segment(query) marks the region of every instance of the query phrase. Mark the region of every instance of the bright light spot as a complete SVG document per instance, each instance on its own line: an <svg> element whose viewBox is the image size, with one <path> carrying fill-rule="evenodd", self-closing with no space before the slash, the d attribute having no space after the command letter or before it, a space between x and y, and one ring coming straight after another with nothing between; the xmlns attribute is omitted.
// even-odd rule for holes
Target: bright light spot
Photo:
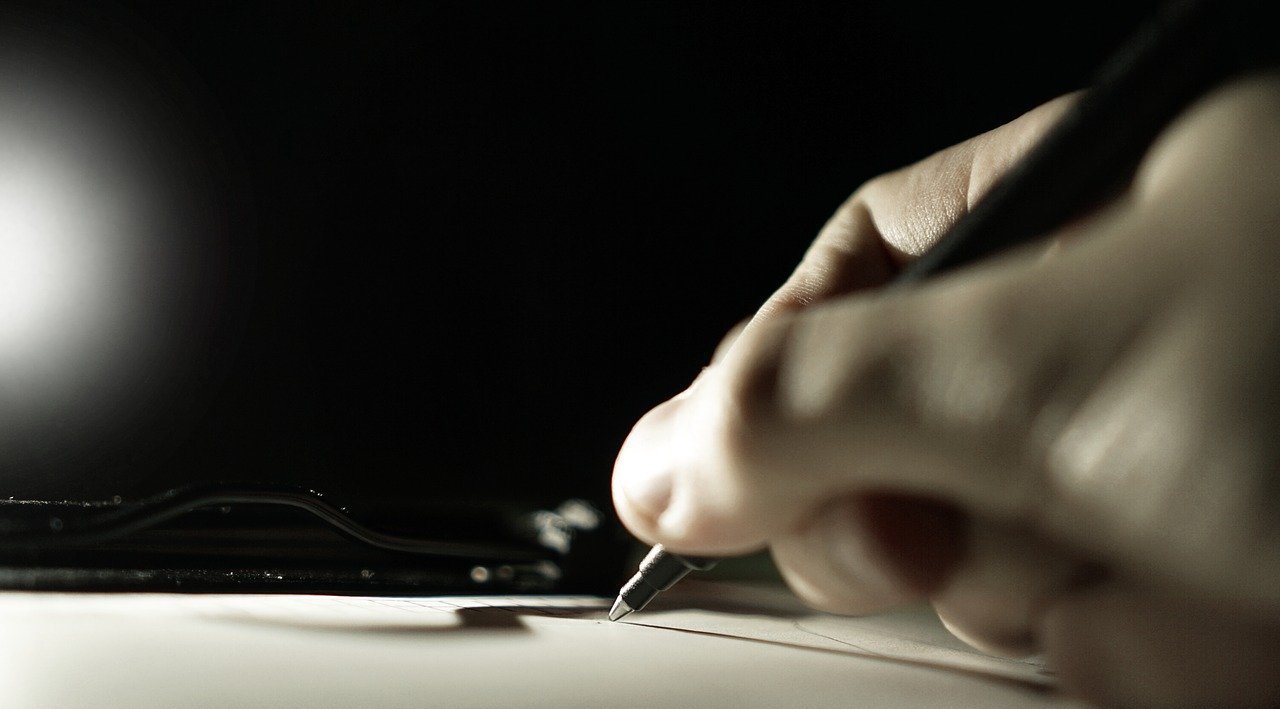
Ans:
<svg viewBox="0 0 1280 709"><path fill-rule="evenodd" d="M105 251L113 246L115 226L109 205L103 204L76 171L64 168L57 153L13 161L13 151L3 149L0 161L0 364L28 369L36 367L49 373L52 366L77 353L109 317L107 311L117 299L114 285L107 277Z"/></svg>
<svg viewBox="0 0 1280 709"><path fill-rule="evenodd" d="M0 490L0 494L64 495L66 481L79 490L100 478L112 493L127 480L146 474L199 418L224 360L208 346L223 320L220 241L226 216L214 170L206 158L216 135L206 132L203 114L189 109L186 80L140 39L137 47L115 35L101 39L61 28L59 18L38 13L9 16L5 0L0 0Z"/></svg>
<svg viewBox="0 0 1280 709"><path fill-rule="evenodd" d="M50 184L47 172L28 169L17 172L12 163L0 168L0 361L53 354L49 348L74 337L82 313L76 307L91 303L102 283L95 283L93 234L75 221L74 215L86 211L83 196L75 194L71 185Z"/></svg>
<svg viewBox="0 0 1280 709"><path fill-rule="evenodd" d="M145 186L145 172L107 125L94 125L98 115L57 85L24 91L5 85L14 79L0 72L0 459L13 454L15 447L53 440L35 431L84 430L86 418L119 419L120 412L107 407L121 400L118 394L144 374L136 367L147 344L136 335L143 312L139 289L147 285L150 271L138 255L149 234L138 205Z"/></svg>

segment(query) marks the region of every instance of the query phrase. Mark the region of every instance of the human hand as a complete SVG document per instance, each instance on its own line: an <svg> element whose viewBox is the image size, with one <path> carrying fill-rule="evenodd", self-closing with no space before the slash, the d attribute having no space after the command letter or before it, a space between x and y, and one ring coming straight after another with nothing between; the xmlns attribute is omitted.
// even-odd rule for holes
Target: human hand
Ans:
<svg viewBox="0 0 1280 709"><path fill-rule="evenodd" d="M723 345L691 388L650 412L632 430L615 465L614 498L620 517L639 538L684 553L722 557L768 547L791 587L811 605L837 613L864 613L927 598L954 633L983 649L1008 653L1044 652L1068 691L1107 705L1260 705L1280 700L1280 369L1280 317L1275 289L1280 262L1280 76L1238 80L1199 101L1161 135L1123 195L1037 243L906 290L869 291L932 245L1045 130L1070 98L1058 99L1001 128L865 184L835 213L788 282Z"/></svg>

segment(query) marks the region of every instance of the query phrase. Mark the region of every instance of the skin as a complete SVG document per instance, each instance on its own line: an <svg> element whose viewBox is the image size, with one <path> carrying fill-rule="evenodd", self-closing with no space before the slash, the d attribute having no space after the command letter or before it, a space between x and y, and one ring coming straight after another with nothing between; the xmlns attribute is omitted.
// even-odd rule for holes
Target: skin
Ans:
<svg viewBox="0 0 1280 709"><path fill-rule="evenodd" d="M1280 327L1276 285L1280 274L1280 74L1246 77L1214 91L1186 110L1149 150L1131 184L1113 200L1031 245L898 292L875 289L937 240L1045 130L1074 97L1061 97L1001 127L861 186L827 223L794 273L752 319L733 331L691 388L643 416L622 446L614 470L614 500L621 519L639 539L688 554L727 556L768 548L793 591L819 610L857 615L928 599L955 635L989 652L1017 655L1041 652L1058 672L1065 692L1095 704L1124 706L1272 706L1280 701Z"/></svg>

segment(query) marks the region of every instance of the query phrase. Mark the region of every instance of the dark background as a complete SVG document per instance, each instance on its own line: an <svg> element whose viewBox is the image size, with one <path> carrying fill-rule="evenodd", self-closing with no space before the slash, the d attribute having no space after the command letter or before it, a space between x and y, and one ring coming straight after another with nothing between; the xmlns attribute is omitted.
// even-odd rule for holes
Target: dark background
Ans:
<svg viewBox="0 0 1280 709"><path fill-rule="evenodd" d="M192 479L272 480L303 484L339 497L586 497L606 505L613 454L637 417L690 382L725 331L745 317L783 280L830 212L864 180L1004 122L1061 93L1085 86L1093 68L1155 3L955 4L884 2L806 3L116 2L91 4L27 3L15 16L54 51L67 47L116 62L134 85L149 86L181 135L174 148L201 178L187 233L171 232L171 249L202 243L196 312L186 366L167 391L91 446L35 441L29 450L61 452L0 460L0 495L69 497L139 494Z"/></svg>

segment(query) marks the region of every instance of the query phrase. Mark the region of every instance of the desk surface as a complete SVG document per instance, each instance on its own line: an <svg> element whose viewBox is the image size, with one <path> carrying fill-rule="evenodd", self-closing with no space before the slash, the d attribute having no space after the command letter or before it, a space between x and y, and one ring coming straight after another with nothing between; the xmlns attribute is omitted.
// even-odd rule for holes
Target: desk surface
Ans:
<svg viewBox="0 0 1280 709"><path fill-rule="evenodd" d="M0 593L0 684L12 709L150 707L466 707L851 707L1067 707L1052 691L1052 677L1034 662L988 658L955 641L925 608L866 618L842 618L806 611L782 589L724 582L691 582L664 595L650 608L616 624L604 618L610 599L587 597L361 598L321 596L102 595Z"/></svg>

